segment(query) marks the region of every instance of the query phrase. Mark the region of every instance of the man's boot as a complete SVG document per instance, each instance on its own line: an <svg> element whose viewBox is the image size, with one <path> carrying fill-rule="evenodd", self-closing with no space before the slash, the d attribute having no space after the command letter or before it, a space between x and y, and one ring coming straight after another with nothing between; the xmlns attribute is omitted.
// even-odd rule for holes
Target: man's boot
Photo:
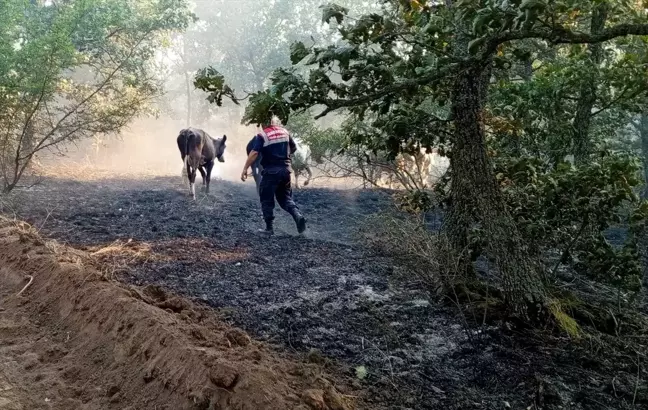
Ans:
<svg viewBox="0 0 648 410"><path fill-rule="evenodd" d="M299 213L294 213L293 218L295 221L297 228L299 234L302 234L306 229L306 220L303 215Z"/></svg>
<svg viewBox="0 0 648 410"><path fill-rule="evenodd" d="M258 230L262 233L268 236L270 236L274 235L273 224L273 220L266 220L265 223L266 223L266 227L265 230Z"/></svg>

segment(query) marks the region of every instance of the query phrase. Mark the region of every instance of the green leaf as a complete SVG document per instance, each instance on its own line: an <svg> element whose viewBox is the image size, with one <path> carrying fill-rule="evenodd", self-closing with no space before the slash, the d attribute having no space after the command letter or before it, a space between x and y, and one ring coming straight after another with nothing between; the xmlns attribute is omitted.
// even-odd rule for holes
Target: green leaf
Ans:
<svg viewBox="0 0 648 410"><path fill-rule="evenodd" d="M333 3L330 3L325 5L321 6L323 13L322 21L328 24L333 17L336 20L338 24L341 24L344 18L348 14L348 9Z"/></svg>
<svg viewBox="0 0 648 410"><path fill-rule="evenodd" d="M473 40L469 42L468 46L468 50L471 54L475 54L478 50L484 44L486 40L486 36L484 36Z"/></svg>
<svg viewBox="0 0 648 410"><path fill-rule="evenodd" d="M224 76L217 70L210 66L199 70L194 79L194 85L196 88L209 93L207 99L210 103L215 104L220 107L222 104L223 97L228 96L234 103L239 104L238 100L234 94L234 90L226 84Z"/></svg>
<svg viewBox="0 0 648 410"><path fill-rule="evenodd" d="M520 8L521 11L532 10L541 10L545 8L546 7L546 3L542 0L526 0L521 3Z"/></svg>
<svg viewBox="0 0 648 410"><path fill-rule="evenodd" d="M290 58L293 65L297 64L310 54L309 50L306 47L302 41L291 44L290 49Z"/></svg>
<svg viewBox="0 0 648 410"><path fill-rule="evenodd" d="M475 34L483 34L483 33L487 27L489 22L493 19L492 11L488 9L483 9L478 12L477 16L474 20L472 29Z"/></svg>

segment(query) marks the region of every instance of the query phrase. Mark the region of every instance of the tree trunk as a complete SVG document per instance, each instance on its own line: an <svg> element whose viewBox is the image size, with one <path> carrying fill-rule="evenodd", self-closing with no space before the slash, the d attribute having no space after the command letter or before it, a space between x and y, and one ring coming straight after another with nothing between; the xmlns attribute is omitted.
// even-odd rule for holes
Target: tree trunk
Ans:
<svg viewBox="0 0 648 410"><path fill-rule="evenodd" d="M185 74L186 92L186 96L187 100L186 101L187 105L186 120L186 126L189 127L191 126L192 116L192 88L191 79L188 72L185 69L184 76Z"/></svg>
<svg viewBox="0 0 648 410"><path fill-rule="evenodd" d="M533 62L529 56L528 58L527 58L523 61L522 68L522 72L521 74L523 79L527 82L531 80L533 75Z"/></svg>
<svg viewBox="0 0 648 410"><path fill-rule="evenodd" d="M513 310L525 317L530 317L533 311L542 311L546 300L544 285L539 265L531 256L523 241L512 216L508 211L504 198L495 177L493 166L487 152L483 116L483 107L488 95L488 84L490 80L491 64L484 66L475 65L463 67L458 72L453 89L451 118L454 126L454 135L450 160L451 192L451 206L444 228L459 260L461 272L473 266L468 251L469 232L475 228L481 228L480 238L485 242L482 254L494 262L502 279L506 301ZM453 53L456 58L464 59L469 55L468 50L469 39L465 33L470 32L466 22L457 11L455 23L457 32L454 40ZM448 8L454 8L452 0L445 0Z"/></svg>
<svg viewBox="0 0 648 410"><path fill-rule="evenodd" d="M35 138L34 133L35 135L34 128L33 119L28 121L25 127L24 136L20 142L21 146L20 147L20 158L26 158L34 153L35 147Z"/></svg>
<svg viewBox="0 0 648 410"><path fill-rule="evenodd" d="M525 315L529 314L529 308L538 309L545 303L545 293L539 264L535 263L524 243L513 219L508 210L494 174L493 166L487 152L482 111L486 77L482 67L469 67L457 76L453 94L452 116L455 129L455 134L450 161L452 181L451 188L452 207L448 216L446 230L454 248L462 258L466 259L467 239L472 228L481 228L485 241L484 256L495 262L502 278L507 301L514 310Z"/></svg>
<svg viewBox="0 0 648 410"><path fill-rule="evenodd" d="M580 92L576 115L573 122L573 153L576 163L581 164L585 162L589 156L591 152L590 126L592 117L592 110L597 102L596 87L598 76L598 69L603 59L603 47L601 43L587 45L590 53L589 60L590 67L593 68L592 75L585 79L581 87ZM608 10L607 3L601 2L593 12L591 20L591 34L600 34L604 29L607 18Z"/></svg>
<svg viewBox="0 0 648 410"><path fill-rule="evenodd" d="M518 157L521 157L523 153L523 143L524 133L523 135L524 130L530 130L532 129L527 118L523 116L523 125L522 129L515 129L512 144L513 154ZM533 62L530 56L523 60L521 65L520 74L522 78L525 82L530 82L533 78ZM527 146L531 144L531 141L526 141ZM531 139L529 135L527 135L527 139Z"/></svg>
<svg viewBox="0 0 648 410"><path fill-rule="evenodd" d="M641 144L644 179L644 189L643 187L641 198L645 200L648 199L648 113L643 113L640 118L639 123L639 132Z"/></svg>
<svg viewBox="0 0 648 410"><path fill-rule="evenodd" d="M648 199L648 113L642 113L639 120L638 124L635 124L639 134L641 146L644 180L644 185L641 194L641 199L646 200ZM641 260L644 266L643 273L643 280L642 280L644 288L648 289L648 232L643 231L639 239L639 252Z"/></svg>

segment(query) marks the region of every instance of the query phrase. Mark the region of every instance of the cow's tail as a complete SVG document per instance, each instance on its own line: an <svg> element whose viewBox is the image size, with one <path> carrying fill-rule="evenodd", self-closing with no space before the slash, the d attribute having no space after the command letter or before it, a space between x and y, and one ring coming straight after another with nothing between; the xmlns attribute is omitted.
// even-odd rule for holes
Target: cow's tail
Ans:
<svg viewBox="0 0 648 410"><path fill-rule="evenodd" d="M189 131L185 131L185 154L186 152L185 159L185 166L188 167L189 148L189 143L190 133Z"/></svg>
<svg viewBox="0 0 648 410"><path fill-rule="evenodd" d="M186 183L188 184L190 183L188 173L189 169L188 164L189 166L189 141L188 130L183 130L184 136L185 136L184 141L185 145L184 154L184 165L182 173L183 179L184 181L186 178Z"/></svg>
<svg viewBox="0 0 648 410"><path fill-rule="evenodd" d="M186 178L188 182L188 155L185 155L184 161L183 172L183 179Z"/></svg>
<svg viewBox="0 0 648 410"><path fill-rule="evenodd" d="M189 143L190 136L189 132L186 132L185 137L186 135L185 142L185 159L184 163L185 169L188 176L189 168L189 159L190 155L189 148L190 144Z"/></svg>

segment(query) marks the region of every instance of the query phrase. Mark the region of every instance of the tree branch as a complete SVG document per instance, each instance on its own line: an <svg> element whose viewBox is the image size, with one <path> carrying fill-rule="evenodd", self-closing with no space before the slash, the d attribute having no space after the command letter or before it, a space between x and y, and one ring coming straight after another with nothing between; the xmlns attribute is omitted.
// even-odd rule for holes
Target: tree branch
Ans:
<svg viewBox="0 0 648 410"><path fill-rule="evenodd" d="M610 101L599 109L591 113L591 118L603 112L611 107L615 104L620 101L626 97L626 93L631 90L627 86L618 96ZM635 98L645 92L645 91L640 88L635 90L631 93L624 99L629 100Z"/></svg>
<svg viewBox="0 0 648 410"><path fill-rule="evenodd" d="M17 145L16 150L15 159L14 176L17 175L20 166L19 161L20 153L22 148L23 141L26 135L27 131L32 125L32 120L44 100L47 89L47 85L52 77L49 74L52 70L54 55L57 49L54 46L49 54L47 75L44 78L37 101L25 120Z"/></svg>
<svg viewBox="0 0 648 410"><path fill-rule="evenodd" d="M142 41L148 36L149 32L146 32L137 42L126 57L102 82L98 84L94 91L84 98L73 108L60 118L53 129L48 132L41 140L37 146L35 151L43 145L48 138L54 134L65 120L80 109L84 105L105 87L130 59L135 53L137 48Z"/></svg>
<svg viewBox="0 0 648 410"><path fill-rule="evenodd" d="M596 34L579 32L568 30L561 26L546 27L540 27L527 30L521 30L504 32L495 34L486 40L485 45L484 52L480 55L479 60L483 60L490 57L496 50L499 45L512 40L534 39L542 39L554 44L590 44L599 43L611 40L615 38L633 35L648 35L648 24L618 24L607 28Z"/></svg>
<svg viewBox="0 0 648 410"><path fill-rule="evenodd" d="M314 118L319 119L336 110L349 107L363 105L390 95L393 95L407 89L424 85L436 80L441 79L453 73L456 75L456 70L460 67L456 64L451 64L434 72L415 78L406 79L388 86L369 94L354 98L345 99L327 98L320 98L316 99L316 104L320 104L326 107L322 112Z"/></svg>

